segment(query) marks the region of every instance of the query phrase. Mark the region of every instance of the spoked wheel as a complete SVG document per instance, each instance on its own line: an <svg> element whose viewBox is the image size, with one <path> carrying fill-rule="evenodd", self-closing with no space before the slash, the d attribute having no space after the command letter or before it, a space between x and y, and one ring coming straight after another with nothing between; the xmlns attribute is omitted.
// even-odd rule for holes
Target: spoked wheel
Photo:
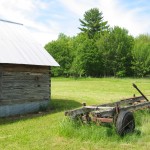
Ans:
<svg viewBox="0 0 150 150"><path fill-rule="evenodd" d="M125 134L133 132L135 128L135 123L133 113L132 113L128 111L123 111L119 113L116 123L116 129L117 133L121 136L125 135Z"/></svg>

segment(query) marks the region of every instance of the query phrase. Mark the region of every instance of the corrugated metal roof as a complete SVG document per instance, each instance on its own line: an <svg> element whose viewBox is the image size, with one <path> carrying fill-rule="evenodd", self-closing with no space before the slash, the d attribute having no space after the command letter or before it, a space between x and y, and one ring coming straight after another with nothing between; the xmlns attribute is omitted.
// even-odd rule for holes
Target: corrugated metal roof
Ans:
<svg viewBox="0 0 150 150"><path fill-rule="evenodd" d="M21 24L8 21L0 20L0 63L17 64L35 65L48 66L59 66L59 65L49 53L36 41L34 39L27 29Z"/></svg>

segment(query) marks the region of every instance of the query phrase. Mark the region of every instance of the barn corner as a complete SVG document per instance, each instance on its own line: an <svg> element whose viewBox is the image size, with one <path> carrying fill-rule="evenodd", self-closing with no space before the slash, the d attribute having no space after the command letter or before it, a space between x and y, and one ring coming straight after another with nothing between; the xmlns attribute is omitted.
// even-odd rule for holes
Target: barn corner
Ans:
<svg viewBox="0 0 150 150"><path fill-rule="evenodd" d="M5 117L15 115L28 113L38 111L41 107L45 107L49 104L51 91L51 75L50 71L51 66L60 66L49 53L37 42L32 39L34 39L27 29L21 24L3 20L0 19L0 77L0 117Z"/></svg>

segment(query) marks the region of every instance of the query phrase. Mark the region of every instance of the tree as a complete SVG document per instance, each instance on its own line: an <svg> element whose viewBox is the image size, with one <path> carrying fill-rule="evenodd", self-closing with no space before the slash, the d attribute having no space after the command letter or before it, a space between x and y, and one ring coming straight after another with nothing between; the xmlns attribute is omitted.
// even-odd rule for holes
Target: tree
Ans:
<svg viewBox="0 0 150 150"><path fill-rule="evenodd" d="M75 42L74 51L75 53L71 69L73 74L77 76L88 76L99 77L101 73L100 74L101 68L100 70L101 64L101 53L99 53L99 51L96 45L94 40L93 39L89 39L86 34L78 34L74 40L74 44Z"/></svg>
<svg viewBox="0 0 150 150"><path fill-rule="evenodd" d="M71 68L70 71L71 75L75 77L80 77L85 75L85 71L83 65L82 54L81 56L82 51L83 47L82 49L83 44L86 39L86 36L83 34L78 34L73 40L73 54L74 52L73 56L74 55Z"/></svg>
<svg viewBox="0 0 150 150"><path fill-rule="evenodd" d="M134 72L134 75L139 77L143 77L148 74L150 73L150 36L148 35L139 35L135 40L135 44L133 49L132 52L133 57L132 66L133 64L132 68Z"/></svg>
<svg viewBox="0 0 150 150"><path fill-rule="evenodd" d="M112 62L111 56L113 55L111 49L110 34L111 33L107 32L100 37L102 38L97 39L96 44L101 54L101 68L100 73L101 71L101 76L111 76L113 75L112 68L112 64L111 60Z"/></svg>
<svg viewBox="0 0 150 150"><path fill-rule="evenodd" d="M131 66L132 56L131 52L134 42L134 40L132 36L128 35L128 31L117 26L115 27L110 29L110 32L102 36L97 43L99 48L102 52L102 59L104 75L122 76L131 75Z"/></svg>
<svg viewBox="0 0 150 150"><path fill-rule="evenodd" d="M70 74L70 70L73 58L72 47L72 42L73 38L68 37L65 35L61 33L56 41L49 42L46 46L45 44L45 49L57 60L60 65L60 67L51 68L53 69L53 74L51 75L58 76L69 76Z"/></svg>
<svg viewBox="0 0 150 150"><path fill-rule="evenodd" d="M84 17L84 19L83 20L79 19L80 23L81 21L81 26L83 26L78 28L82 31L82 32L87 34L89 38L93 38L96 35L100 33L102 33L107 30L109 26L107 25L107 21L103 21L103 18L102 13L101 11L100 13L98 8L93 8L85 12Z"/></svg>
<svg viewBox="0 0 150 150"><path fill-rule="evenodd" d="M128 34L128 31L126 29L122 28L115 26L117 27L114 27L111 33L112 34L111 41L113 45L112 49L114 52L114 56L113 67L114 75L119 76L130 76L131 74L131 68L132 56L131 52L134 44L134 38Z"/></svg>

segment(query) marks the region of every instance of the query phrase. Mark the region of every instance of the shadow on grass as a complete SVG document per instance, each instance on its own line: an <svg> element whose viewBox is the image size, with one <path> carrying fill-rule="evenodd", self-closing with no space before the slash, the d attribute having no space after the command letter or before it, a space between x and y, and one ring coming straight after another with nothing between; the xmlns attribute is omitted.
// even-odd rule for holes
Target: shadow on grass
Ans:
<svg viewBox="0 0 150 150"><path fill-rule="evenodd" d="M25 120L34 118L43 116L51 114L65 111L70 109L74 109L78 107L81 107L82 105L82 104L74 100L70 100L58 99L52 99L49 104L47 108L46 107L42 108L40 108L40 110L38 112L25 114L23 115L19 115L7 117L4 117L0 118L0 125L8 124L16 122L21 120Z"/></svg>
<svg viewBox="0 0 150 150"><path fill-rule="evenodd" d="M83 106L82 105L82 104L76 101L72 100L66 100L56 99L52 99L49 105L48 110L56 112L64 111L69 109L73 109L79 107Z"/></svg>

